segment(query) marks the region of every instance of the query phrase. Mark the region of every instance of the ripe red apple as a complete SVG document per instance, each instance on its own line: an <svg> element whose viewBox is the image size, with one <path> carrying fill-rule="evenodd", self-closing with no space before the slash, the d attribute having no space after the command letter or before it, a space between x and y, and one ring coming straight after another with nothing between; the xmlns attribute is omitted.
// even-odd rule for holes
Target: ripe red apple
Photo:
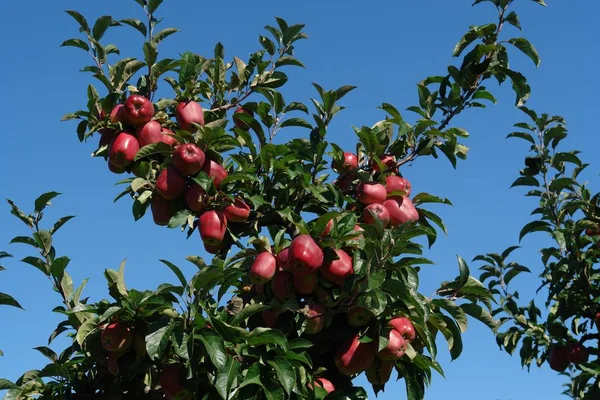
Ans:
<svg viewBox="0 0 600 400"><path fill-rule="evenodd" d="M349 326L354 327L362 327L367 325L374 316L372 312L367 309L363 307L358 306L354 306L348 310L347 317L347 321Z"/></svg>
<svg viewBox="0 0 600 400"><path fill-rule="evenodd" d="M234 124L238 129L247 130L251 127L250 126L249 124L241 120L234 117L233 120L234 120ZM254 113L250 110L244 108L240 106L235 110L234 115L237 114L243 114L251 116L252 118L254 117Z"/></svg>
<svg viewBox="0 0 600 400"><path fill-rule="evenodd" d="M313 239L310 235L303 234L298 236L293 239L289 248L288 259L290 270L295 273L313 272L319 269L323 263L324 254L322 250Z"/></svg>
<svg viewBox="0 0 600 400"><path fill-rule="evenodd" d="M363 219L365 223L371 224L375 224L374 216L380 220L384 228L389 224L390 219L390 215L388 210L381 204L377 203L373 203L364 208L363 215Z"/></svg>
<svg viewBox="0 0 600 400"><path fill-rule="evenodd" d="M335 363L338 369L342 374L350 376L351 375L358 374L366 370L374 362L375 358L376 349L374 340L368 343L363 343L359 341L359 336L357 335L345 341L335 355Z"/></svg>
<svg viewBox="0 0 600 400"><path fill-rule="evenodd" d="M193 399L193 394L186 389L184 387L181 382L183 381L182 366L179 364L169 364L163 366L161 373L159 377L159 382L164 393L167 399L172 400L179 399L177 400L189 399Z"/></svg>
<svg viewBox="0 0 600 400"><path fill-rule="evenodd" d="M398 191L404 191L406 196L410 196L412 187L411 183L406 179L402 177L395 175L391 175L386 177L386 189L388 194Z"/></svg>
<svg viewBox="0 0 600 400"><path fill-rule="evenodd" d="M175 134L172 130L165 128L162 129L162 133L161 142L162 142L172 147L178 144L178 142L174 137L170 136Z"/></svg>
<svg viewBox="0 0 600 400"><path fill-rule="evenodd" d="M126 121L124 120L123 109L124 105L122 104L117 104L112 110L109 116L110 121L113 123L119 123L117 122L125 123Z"/></svg>
<svg viewBox="0 0 600 400"><path fill-rule="evenodd" d="M320 332L324 328L326 307L324 305L317 303L312 303L308 305L309 309L306 313L307 319L307 323L304 331L308 334L316 334Z"/></svg>
<svg viewBox="0 0 600 400"><path fill-rule="evenodd" d="M294 286L296 291L301 294L305 295L309 295L315 292L318 286L319 282L319 277L317 271L312 273L294 274Z"/></svg>
<svg viewBox="0 0 600 400"><path fill-rule="evenodd" d="M142 125L138 125L136 128L136 135L141 148L142 147L154 143L162 142L162 127L158 121L152 120Z"/></svg>
<svg viewBox="0 0 600 400"><path fill-rule="evenodd" d="M249 217L251 209L241 198L235 198L234 202L227 205L223 208L223 213L227 216L228 221L241 223L246 221Z"/></svg>
<svg viewBox="0 0 600 400"><path fill-rule="evenodd" d="M567 351L565 347L560 345L553 345L550 350L549 359L549 364L552 369L559 372L564 372L569 365L569 361Z"/></svg>
<svg viewBox="0 0 600 400"><path fill-rule="evenodd" d="M154 107L151 101L145 97L137 94L133 94L128 97L124 104L122 111L124 119L129 123L136 126L144 124L150 121L154 115Z"/></svg>
<svg viewBox="0 0 600 400"><path fill-rule="evenodd" d="M325 237L330 233L332 229L334 224L334 220L332 219L330 220L329 220L325 227L323 231L321 232L320 237L324 238Z"/></svg>
<svg viewBox="0 0 600 400"><path fill-rule="evenodd" d="M567 359L572 363L577 364L586 363L589 358L589 350L584 346L580 343L569 343L566 347L566 351Z"/></svg>
<svg viewBox="0 0 600 400"><path fill-rule="evenodd" d="M269 252L261 252L256 258L251 267L249 271L250 280L254 283L259 284L263 284L271 280L275 274L276 270L276 261L275 257Z"/></svg>
<svg viewBox="0 0 600 400"><path fill-rule="evenodd" d="M289 251L289 247L287 247L283 249L277 254L277 259L278 267L282 270L286 271L289 270L289 261L288 257Z"/></svg>
<svg viewBox="0 0 600 400"><path fill-rule="evenodd" d="M203 171L210 177L214 179L215 188L220 189L221 183L228 175L227 171L219 164L215 161L211 160L206 160L202 168Z"/></svg>
<svg viewBox="0 0 600 400"><path fill-rule="evenodd" d="M203 242L210 246L217 246L221 244L225 236L227 229L227 220L225 216L221 211L212 210L206 212L200 216L198 223L199 232Z"/></svg>
<svg viewBox="0 0 600 400"><path fill-rule="evenodd" d="M358 159L356 154L349 152L344 152L343 156L344 158L341 167L337 165L337 163L333 160L331 166L333 170L337 172L341 172L354 171L358 169Z"/></svg>
<svg viewBox="0 0 600 400"><path fill-rule="evenodd" d="M408 318L404 317L398 317L394 318L388 322L388 325L392 327L394 330L398 331L404 339L410 343L410 342L414 341L416 337L416 333L414 327L412 323Z"/></svg>
<svg viewBox="0 0 600 400"><path fill-rule="evenodd" d="M127 350L133 343L134 336L130 327L126 324L119 322L114 322L109 324L102 330L101 337L101 344L106 351L113 352L121 352Z"/></svg>
<svg viewBox="0 0 600 400"><path fill-rule="evenodd" d="M262 312L262 318L264 322L267 327L272 328L274 327L279 315L279 313L271 309L267 309Z"/></svg>
<svg viewBox="0 0 600 400"><path fill-rule="evenodd" d="M382 164L384 164L386 168L385 171L390 170L394 170L396 167L396 157L390 154L384 154L380 156L379 157L379 158ZM372 169L377 172L381 172L380 169L379 165L373 160L371 164Z"/></svg>
<svg viewBox="0 0 600 400"><path fill-rule="evenodd" d="M182 144L176 147L173 154L172 161L173 165L184 175L195 175L201 170L205 160L205 153L198 147L190 142L185 144Z"/></svg>
<svg viewBox="0 0 600 400"><path fill-rule="evenodd" d="M117 134L110 146L109 153L109 158L114 165L118 167L125 167L131 164L134 160L136 154L140 148L139 143L134 136L124 131Z"/></svg>
<svg viewBox="0 0 600 400"><path fill-rule="evenodd" d="M368 205L376 203L382 203L386 200L387 192L384 186L378 183L372 182L363 182L358 185L357 190L357 197L360 202L365 205Z"/></svg>
<svg viewBox="0 0 600 400"><path fill-rule="evenodd" d="M215 255L219 253L224 247L224 246L223 242L216 246L212 246L205 243L204 244L205 251L207 251L207 253Z"/></svg>
<svg viewBox="0 0 600 400"><path fill-rule="evenodd" d="M390 226L394 227L407 222L419 220L419 214L411 200L405 196L394 196L387 200L383 203L384 207L389 211L390 217Z"/></svg>
<svg viewBox="0 0 600 400"><path fill-rule="evenodd" d="M200 104L194 101L184 101L179 103L176 107L175 114L177 122L180 128L187 131L194 132L197 130L192 124L195 123L204 126L204 115L203 110Z"/></svg>
<svg viewBox="0 0 600 400"><path fill-rule="evenodd" d="M322 276L330 282L342 286L346 278L354 273L352 258L343 250L336 250L336 254L340 258L336 260L326 259L320 270Z"/></svg>
<svg viewBox="0 0 600 400"><path fill-rule="evenodd" d="M108 167L110 171L116 174L121 174L126 172L126 171L125 167L119 167L114 164L109 158L107 162L108 163Z"/></svg>
<svg viewBox="0 0 600 400"><path fill-rule="evenodd" d="M208 196L206 192L198 183L192 182L190 186L185 190L184 198L187 205L190 210L198 212L204 210L208 204Z"/></svg>
<svg viewBox="0 0 600 400"><path fill-rule="evenodd" d="M366 370L366 375L369 382L373 385L383 385L389 381L394 365L394 361L386 361L382 360L374 363Z"/></svg>
<svg viewBox="0 0 600 400"><path fill-rule="evenodd" d="M284 271L277 271L271 281L271 287L273 294L277 300L281 303L283 303L293 297L294 293L293 275L291 273Z"/></svg>
<svg viewBox="0 0 600 400"><path fill-rule="evenodd" d="M157 196L155 195L152 200L151 207L154 223L161 226L166 226L175 212L174 208L172 203L161 196Z"/></svg>
<svg viewBox="0 0 600 400"><path fill-rule="evenodd" d="M353 182L357 177L356 173L352 172L348 172L340 175L334 182L334 183L342 192L347 193L350 189L352 185Z"/></svg>
<svg viewBox="0 0 600 400"><path fill-rule="evenodd" d="M389 334L388 338L388 342L387 346L378 352L378 358L385 360L397 360L401 358L404 354L406 349L407 343L401 334L396 330L392 329Z"/></svg>
<svg viewBox="0 0 600 400"><path fill-rule="evenodd" d="M182 195L186 188L186 184L185 179L181 173L174 167L167 167L161 171L157 179L155 186L156 189L161 196L168 200L174 199Z"/></svg>
<svg viewBox="0 0 600 400"><path fill-rule="evenodd" d="M325 378L321 377L317 378L315 378L314 383L319 386L323 388L328 394L334 391L335 387L332 382Z"/></svg>

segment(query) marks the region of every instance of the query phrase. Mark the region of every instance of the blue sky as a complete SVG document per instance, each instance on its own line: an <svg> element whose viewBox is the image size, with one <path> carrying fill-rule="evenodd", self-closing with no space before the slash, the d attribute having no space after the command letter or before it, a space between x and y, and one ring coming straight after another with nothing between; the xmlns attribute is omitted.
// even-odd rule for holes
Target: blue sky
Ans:
<svg viewBox="0 0 600 400"><path fill-rule="evenodd" d="M154 226L150 217L134 224L128 201L111 202L120 189L113 185L119 178L109 173L101 160L88 157L95 146L77 142L74 123L60 123L61 116L85 105L85 89L91 77L77 71L90 61L81 50L58 47L63 40L77 36L77 24L62 11L76 8L91 19L109 12L114 18L141 17L134 1L108 0L100 2L65 0L58 2L1 2L0 13L6 17L0 27L1 43L0 81L3 115L3 173L0 197L13 199L29 211L36 196L51 189L64 193L46 213L47 223L63 215L74 214L78 217L65 226L54 240L59 255L71 256L70 270L76 284L90 277L85 294L96 301L107 296L102 272L128 258L127 281L130 287L151 288L174 277L157 260L162 257L180 265L191 275L195 267L185 264L185 255L204 255L200 239L195 235L188 240L178 231ZM163 56L175 56L184 50L210 55L217 40L223 42L228 57L245 55L258 49L258 34L279 15L292 23L304 23L311 39L298 44L297 55L307 66L307 70L290 70L290 82L284 91L287 100L307 101L314 94L311 81L330 89L351 83L359 88L342 101L348 108L333 122L328 138L352 150L355 139L351 125L370 125L384 117L376 107L386 101L402 109L417 103L415 84L425 76L443 74L455 43L471 24L485 23L496 18L489 4L472 8L470 0L373 1L317 2L201 2L182 0L163 4L164 27L175 26L183 30L163 43ZM455 171L445 160L422 160L403 170L415 193L424 191L452 199L455 207L438 207L450 230L428 254L438 265L425 267L421 278L423 293L432 294L441 281L456 277L456 254L468 260L483 252L500 251L517 242L519 229L528 220L533 204L517 189L507 190L523 164L524 144L504 139L513 123L523 120L508 86L489 85L500 101L486 110L469 111L455 121L471 133L469 159ZM561 2L549 0L547 9L524 0L516 1L526 36L537 46L543 60L539 70L520 54L513 53L512 66L528 75L534 92L528 105L537 110L565 116L572 132L567 147L582 149L585 161L595 161L595 150L600 144L596 123L598 80L585 77L596 77L598 60L597 31L593 30L600 7L596 2ZM499 351L491 332L473 320L464 336L465 348L462 356L451 364L445 351L439 356L447 377L435 376L426 399L498 400L559 399L562 380L546 366L528 373L521 369L519 360ZM17 256L3 264L9 269L1 274L0 290L15 295L27 311L0 307L0 347L6 354L0 361L0 377L15 379L23 371L42 367L45 359L31 348L42 345L61 318L49 312L60 300L40 272L16 261L28 254L23 246L7 246L13 236L27 233L25 227L8 213L8 205L0 207L0 250L7 250ZM531 235L516 254L517 260L534 270L534 274L518 281L522 298L529 298L537 286L535 276L542 266L536 254L544 237ZM106 38L119 46L124 54L140 55L140 34L127 26L110 30ZM405 398L403 382L399 382L380 395L380 399ZM592 166L584 178L593 180L596 169Z"/></svg>

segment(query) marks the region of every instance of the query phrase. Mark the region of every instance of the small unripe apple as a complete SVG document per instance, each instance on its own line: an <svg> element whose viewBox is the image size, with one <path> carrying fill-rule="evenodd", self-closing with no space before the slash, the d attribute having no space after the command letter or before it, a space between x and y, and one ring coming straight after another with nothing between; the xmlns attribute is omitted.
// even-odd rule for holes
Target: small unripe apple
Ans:
<svg viewBox="0 0 600 400"><path fill-rule="evenodd" d="M293 239L289 248L288 259L289 266L292 272L299 273L313 272L319 269L323 262L324 255L322 250L313 239L310 235L303 234L305 235L300 235Z"/></svg>
<svg viewBox="0 0 600 400"><path fill-rule="evenodd" d="M294 296L294 291L293 276L291 273L284 271L277 271L271 281L271 289L273 294L278 301L282 303L290 299Z"/></svg>
<svg viewBox="0 0 600 400"><path fill-rule="evenodd" d="M117 134L110 146L109 153L109 158L116 167L125 167L133 163L135 156L140 148L139 143L134 136L124 131Z"/></svg>
<svg viewBox="0 0 600 400"><path fill-rule="evenodd" d="M589 358L589 350L584 346L580 343L569 343L566 348L567 359L571 362L577 365L582 363L586 363Z"/></svg>
<svg viewBox="0 0 600 400"><path fill-rule="evenodd" d="M389 224L390 219L390 215L388 210L383 205L378 203L368 205L363 212L363 219L365 223L371 224L375 224L374 216L380 220L384 228Z"/></svg>
<svg viewBox="0 0 600 400"><path fill-rule="evenodd" d="M161 196L157 195L154 195L152 200L151 207L152 214L155 224L162 226L167 226L175 211L172 203Z"/></svg>
<svg viewBox="0 0 600 400"><path fill-rule="evenodd" d="M176 119L178 124L181 129L191 132L195 132L197 129L191 124L195 123L204 126L204 115L203 110L200 104L194 101L184 101L177 104L175 112Z"/></svg>
<svg viewBox="0 0 600 400"><path fill-rule="evenodd" d="M335 355L335 363L338 369L342 374L350 376L365 371L374 362L375 358L376 349L374 341L366 343L359 342L359 336L357 335L345 341Z"/></svg>
<svg viewBox="0 0 600 400"><path fill-rule="evenodd" d="M343 161L341 167L337 165L334 159L331 165L332 169L337 172L343 172L354 171L358 169L358 159L356 154L349 152L343 152Z"/></svg>
<svg viewBox="0 0 600 400"><path fill-rule="evenodd" d="M168 200L172 200L182 195L186 188L186 184L185 179L181 173L174 167L167 167L161 171L156 181L155 188L161 196Z"/></svg>
<svg viewBox="0 0 600 400"><path fill-rule="evenodd" d="M125 120L129 123L135 126L144 124L150 121L154 115L154 107L151 101L145 97L137 94L133 94L128 97L124 104L124 107L122 112Z"/></svg>
<svg viewBox="0 0 600 400"><path fill-rule="evenodd" d="M354 273L352 258L343 250L335 250L336 253L339 258L336 260L326 259L320 269L322 276L327 280L332 283L342 286L346 278Z"/></svg>
<svg viewBox="0 0 600 400"><path fill-rule="evenodd" d="M386 189L388 194L399 191L403 191L406 196L410 196L412 188L411 183L406 179L402 177L395 175L391 175L386 177Z"/></svg>
<svg viewBox="0 0 600 400"><path fill-rule="evenodd" d="M124 120L123 109L124 105L122 104L117 104L112 110L109 116L111 123L119 123L117 122L125 123L126 121Z"/></svg>
<svg viewBox="0 0 600 400"><path fill-rule="evenodd" d="M385 201L387 196L387 192L384 186L378 183L370 182L363 182L358 185L357 190L357 198L362 204L367 205L377 203L381 204Z"/></svg>
<svg viewBox="0 0 600 400"><path fill-rule="evenodd" d="M404 317L398 317L394 318L388 322L388 325L392 327L394 330L398 331L404 339L410 343L410 342L414 341L416 337L416 333L414 327L412 323L408 318Z"/></svg>
<svg viewBox="0 0 600 400"><path fill-rule="evenodd" d="M396 157L390 154L384 154L380 156L379 157L379 158L381 162L385 166L385 170L383 171L391 170L395 170L396 166ZM373 160L371 164L372 169L377 172L381 172L380 169L379 165Z"/></svg>
<svg viewBox="0 0 600 400"><path fill-rule="evenodd" d="M202 169L209 177L213 178L215 187L219 190L222 182L228 175L227 171L219 164L215 161L211 160L206 160L202 168Z"/></svg>
<svg viewBox="0 0 600 400"><path fill-rule="evenodd" d="M382 360L378 362L375 362L367 369L366 374L368 381L373 385L383 385L389 381L394 365L394 361L388 361Z"/></svg>
<svg viewBox="0 0 600 400"><path fill-rule="evenodd" d="M240 198L235 198L235 200L227 205L223 209L223 213L227 216L228 221L232 222L241 223L246 221L249 217L251 210L249 206Z"/></svg>
<svg viewBox="0 0 600 400"><path fill-rule="evenodd" d="M320 332L324 328L326 307L324 305L317 303L312 303L308 305L309 309L306 313L307 319L307 323L305 329L305 333L310 334L316 334Z"/></svg>
<svg viewBox="0 0 600 400"><path fill-rule="evenodd" d="M419 214L411 200L405 196L394 196L384 202L383 204L390 214L390 226L394 227L407 222L413 221L415 222L419 220Z"/></svg>
<svg viewBox="0 0 600 400"><path fill-rule="evenodd" d="M255 260L251 266L249 273L250 279L253 283L258 284L263 284L271 280L275 274L276 270L276 261L275 257L269 252L262 252L257 256Z"/></svg>
<svg viewBox="0 0 600 400"><path fill-rule="evenodd" d="M250 110L244 108L240 106L235 110L233 119L235 127L239 129L246 130L250 129L250 125L244 121L240 120L242 119L235 118L235 115L243 114L251 116L252 118L254 117L254 113Z"/></svg>
<svg viewBox="0 0 600 400"><path fill-rule="evenodd" d="M299 293L303 295L309 295L315 292L318 286L319 282L319 277L317 271L312 273L294 274L294 284L295 290Z"/></svg>
<svg viewBox="0 0 600 400"><path fill-rule="evenodd" d="M388 342L387 346L378 352L378 358L385 360L397 360L401 358L404 354L406 349L407 343L401 334L396 330L392 329L389 334L388 338Z"/></svg>
<svg viewBox="0 0 600 400"><path fill-rule="evenodd" d="M138 139L141 148L152 143L157 143L162 141L162 127L158 121L152 120L142 125L138 125L136 128L136 135Z"/></svg>
<svg viewBox="0 0 600 400"><path fill-rule="evenodd" d="M185 144L182 144L176 147L173 153L172 160L173 165L184 175L196 175L203 167L205 160L205 153L198 147L190 142Z"/></svg>
<svg viewBox="0 0 600 400"><path fill-rule="evenodd" d="M347 321L349 326L354 327L362 327L368 325L368 324L374 316L374 314L366 308L358 306L354 306L348 310L347 317Z"/></svg>
<svg viewBox="0 0 600 400"><path fill-rule="evenodd" d="M187 205L190 210L198 212L204 210L208 203L208 196L206 192L198 183L192 182L190 186L185 190L184 198Z"/></svg>
<svg viewBox="0 0 600 400"><path fill-rule="evenodd" d="M106 351L113 352L121 352L130 348L133 343L134 336L130 327L126 324L119 322L114 322L109 324L102 330L101 337L101 344Z"/></svg>
<svg viewBox="0 0 600 400"><path fill-rule="evenodd" d="M208 245L213 246L217 246L221 244L225 236L227 229L227 220L222 211L212 210L206 212L200 216L198 223L199 232L203 242Z"/></svg>

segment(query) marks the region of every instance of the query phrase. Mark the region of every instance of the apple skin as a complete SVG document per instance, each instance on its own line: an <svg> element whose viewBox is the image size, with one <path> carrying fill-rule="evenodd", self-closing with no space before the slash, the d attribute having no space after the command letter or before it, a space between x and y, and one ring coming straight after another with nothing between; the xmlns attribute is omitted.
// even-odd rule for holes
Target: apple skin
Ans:
<svg viewBox="0 0 600 400"><path fill-rule="evenodd" d="M317 378L315 378L314 383L319 386L323 388L328 394L334 391L335 387L332 382L325 378L321 377Z"/></svg>
<svg viewBox="0 0 600 400"><path fill-rule="evenodd" d="M179 142L173 137L168 135L170 134L174 135L175 134L172 130L165 128L162 129L162 133L161 142L162 142L172 147L176 146Z"/></svg>
<svg viewBox="0 0 600 400"><path fill-rule="evenodd" d="M108 166L108 169L112 172L116 174L122 174L126 172L126 169L123 167L119 167L114 164L109 158L107 162Z"/></svg>
<svg viewBox="0 0 600 400"><path fill-rule="evenodd" d="M350 191L353 182L357 177L356 173L352 172L348 172L341 174L334 182L334 184L344 193L346 193Z"/></svg>
<svg viewBox="0 0 600 400"><path fill-rule="evenodd" d="M548 361L551 368L552 369L559 372L564 372L569 365L569 361L567 351L565 347L560 345L553 345L550 350L550 352Z"/></svg>
<svg viewBox="0 0 600 400"><path fill-rule="evenodd" d="M210 254L216 255L217 254L224 248L224 244L222 243L216 246L212 246L205 243L204 244L205 251L206 251Z"/></svg>
<svg viewBox="0 0 600 400"><path fill-rule="evenodd" d="M171 200L175 199L183 194L186 188L186 184L185 179L181 173L174 167L167 167L161 171L156 181L155 188L159 194L167 200Z"/></svg>
<svg viewBox="0 0 600 400"><path fill-rule="evenodd" d="M241 120L234 117L233 119L235 127L242 130L249 130L250 126L246 122ZM237 114L245 114L251 116L253 119L254 115L253 111L244 108L240 106L235 110L234 115Z"/></svg>
<svg viewBox="0 0 600 400"><path fill-rule="evenodd" d="M386 347L378 352L378 358L385 360L391 361L400 359L404 355L406 348L407 342L400 333L396 329L392 329L389 334L388 339L388 343Z"/></svg>
<svg viewBox="0 0 600 400"><path fill-rule="evenodd" d="M333 160L331 165L332 169L337 172L341 172L356 171L358 168L358 159L356 154L349 152L344 152L343 154L344 160L340 168Z"/></svg>
<svg viewBox="0 0 600 400"><path fill-rule="evenodd" d="M277 254L276 260L277 259L278 266L281 270L288 271L289 269L289 257L288 259L289 253L289 247L287 247L283 249Z"/></svg>
<svg viewBox="0 0 600 400"><path fill-rule="evenodd" d="M274 327L277 321L279 314L279 313L271 309L267 309L262 312L262 318L264 322L267 327L272 328Z"/></svg>
<svg viewBox="0 0 600 400"><path fill-rule="evenodd" d="M191 400L193 397L192 393L185 389L181 383L182 379L182 375L181 371L182 367L180 364L169 364L164 366L159 377L159 382L164 393L167 399L172 400L179 399L177 400L189 399Z"/></svg>
<svg viewBox="0 0 600 400"><path fill-rule="evenodd" d="M163 226L167 226L171 218L175 213L175 211L172 203L161 196L154 196L151 204L151 208L153 219L156 225Z"/></svg>
<svg viewBox="0 0 600 400"><path fill-rule="evenodd" d="M349 326L354 327L362 327L368 325L368 324L374 316L368 309L358 306L350 308L347 314L347 321Z"/></svg>
<svg viewBox="0 0 600 400"><path fill-rule="evenodd" d="M385 186L388 194L398 191L404 191L406 196L410 196L412 190L412 186L410 182L406 179L402 177L395 175L391 175L386 177L386 184Z"/></svg>
<svg viewBox="0 0 600 400"><path fill-rule="evenodd" d="M392 319L388 322L388 326L392 327L395 330L400 333L403 338L410 343L415 340L416 336L416 332L414 327L412 323L408 318L404 317L398 317Z"/></svg>
<svg viewBox="0 0 600 400"><path fill-rule="evenodd" d="M178 103L176 107L175 114L177 122L180 128L190 132L194 132L198 129L191 124L195 123L204 126L204 113L202 108L200 104L194 101L184 101Z"/></svg>
<svg viewBox="0 0 600 400"><path fill-rule="evenodd" d="M394 365L394 361L385 361L383 360L378 363L374 363L367 369L366 374L368 380L372 385L376 385L380 386L383 385L389 381Z"/></svg>
<svg viewBox="0 0 600 400"><path fill-rule="evenodd" d="M117 322L109 323L102 331L101 336L101 342L102 346L106 351L113 352L120 352L125 351L130 348L133 343L134 336L130 327L123 323Z"/></svg>
<svg viewBox="0 0 600 400"><path fill-rule="evenodd" d="M202 168L202 169L209 177L213 178L216 189L220 189L222 181L228 176L227 171L219 164L215 161L211 160L206 160Z"/></svg>
<svg viewBox="0 0 600 400"><path fill-rule="evenodd" d="M293 276L291 273L284 271L277 271L271 281L271 289L274 296L280 303L284 303L290 299L294 296L294 289Z"/></svg>
<svg viewBox="0 0 600 400"><path fill-rule="evenodd" d="M324 328L326 307L319 303L312 303L308 305L309 309L306 313L307 319L307 323L304 332L308 334L316 334L320 332Z"/></svg>
<svg viewBox="0 0 600 400"><path fill-rule="evenodd" d="M225 236L227 229L227 220L225 216L221 211L212 210L206 212L200 216L198 223L198 227L202 241L209 246L219 246L222 242Z"/></svg>
<svg viewBox="0 0 600 400"><path fill-rule="evenodd" d="M320 268L323 262L324 256L322 249L317 244L310 235L305 234L295 237L292 241L288 253L288 262L290 270L294 273L303 273L314 272Z"/></svg>
<svg viewBox="0 0 600 400"><path fill-rule="evenodd" d="M250 279L253 283L258 284L263 284L270 281L275 274L277 268L276 265L276 258L269 252L262 252L257 256L255 260L251 266L249 273Z"/></svg>
<svg viewBox="0 0 600 400"><path fill-rule="evenodd" d="M368 205L376 203L382 204L387 198L387 193L386 188L382 185L378 183L370 182L361 182L357 188L357 200L364 205Z"/></svg>
<svg viewBox="0 0 600 400"><path fill-rule="evenodd" d="M390 154L384 154L380 156L379 155L380 162L386 166L386 167L385 171L390 170L394 170L396 167L396 157ZM379 165L373 160L371 164L372 169L377 172L381 172L380 169Z"/></svg>
<svg viewBox="0 0 600 400"><path fill-rule="evenodd" d="M223 213L227 216L228 221L232 222L241 223L246 222L249 217L251 210L249 206L240 198L235 198L234 202L227 205L223 208Z"/></svg>
<svg viewBox="0 0 600 400"><path fill-rule="evenodd" d="M377 203L368 205L363 212L363 219L365 223L372 224L376 224L374 219L373 214L380 220L384 228L389 224L390 219L390 215L388 209L383 206L384 205Z"/></svg>
<svg viewBox="0 0 600 400"><path fill-rule="evenodd" d="M359 342L359 336L355 336L344 342L335 355L335 363L339 371L343 374L349 376L360 373L367 370L375 360L376 347L374 341L367 343L363 343Z"/></svg>
<svg viewBox="0 0 600 400"><path fill-rule="evenodd" d="M111 123L119 123L117 122L125 123L126 121L124 120L123 109L124 105L122 104L117 104L112 110L109 116Z"/></svg>
<svg viewBox="0 0 600 400"><path fill-rule="evenodd" d="M135 126L144 124L150 121L154 115L154 107L151 101L145 97L137 94L133 94L128 97L124 104L122 111L124 119L130 124Z"/></svg>
<svg viewBox="0 0 600 400"><path fill-rule="evenodd" d="M353 266L353 259L343 250L336 250L336 254L340 258L336 260L327 259L323 264L320 270L323 277L330 282L340 286L343 285L346 278L354 273Z"/></svg>
<svg viewBox="0 0 600 400"><path fill-rule="evenodd" d="M411 221L415 222L419 220L419 214L411 200L405 196L394 196L384 202L383 204L390 214L390 226L394 227Z"/></svg>
<svg viewBox="0 0 600 400"><path fill-rule="evenodd" d="M576 364L576 365L587 362L589 358L589 352L587 348L580 343L569 343L566 348L567 359L572 363Z"/></svg>
<svg viewBox="0 0 600 400"><path fill-rule="evenodd" d="M190 210L198 212L204 210L208 204L208 196L206 192L198 183L192 182L190 186L185 190L184 197L186 204Z"/></svg>
<svg viewBox="0 0 600 400"><path fill-rule="evenodd" d="M302 295L309 295L315 292L318 286L319 282L319 277L317 272L312 272L314 273L294 274L294 281L293 279L295 290Z"/></svg>
<svg viewBox="0 0 600 400"><path fill-rule="evenodd" d="M136 128L136 135L138 139L141 148L152 143L157 143L162 141L162 127L158 121L152 120L142 125L138 125Z"/></svg>
<svg viewBox="0 0 600 400"><path fill-rule="evenodd" d="M172 158L173 165L184 175L190 176L195 175L201 170L205 160L205 153L198 147L191 143L187 143L176 146Z"/></svg>
<svg viewBox="0 0 600 400"><path fill-rule="evenodd" d="M133 163L136 154L140 148L139 143L134 136L124 131L117 134L110 146L109 153L109 158L114 165L118 167L125 167Z"/></svg>

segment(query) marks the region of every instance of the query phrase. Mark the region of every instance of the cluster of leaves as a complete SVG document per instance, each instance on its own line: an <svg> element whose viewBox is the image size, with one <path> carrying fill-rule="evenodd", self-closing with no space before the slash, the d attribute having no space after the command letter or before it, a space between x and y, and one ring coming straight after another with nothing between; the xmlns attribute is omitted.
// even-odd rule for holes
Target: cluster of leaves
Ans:
<svg viewBox="0 0 600 400"><path fill-rule="evenodd" d="M519 138L529 143L531 153L525 160L525 167L512 185L530 187L527 196L539 198L539 204L532 213L537 219L525 225L519 235L519 240L535 232L546 232L551 238L550 245L541 249L541 260L544 267L540 274L541 285L537 290L546 289L545 316L532 299L526 306L519 305L519 292L509 290L509 283L522 272L530 272L528 267L506 260L518 246L511 247L501 254L494 253L475 257L485 263L481 278L499 300L499 306L494 313L505 327L497 336L498 345L511 354L520 346L521 365L529 367L534 361L539 366L550 358L554 347L600 339L599 328L600 270L597 265L600 256L599 239L600 194L591 192L586 183L581 181L579 175L589 165L580 160L579 151L562 151L559 146L567 136L566 124L562 117L538 113L525 107L520 107L531 120L516 124L520 131L509 134L509 137ZM580 364L572 363L566 373L571 378L564 393L575 399L596 399L600 393L600 362L596 359ZM587 349L590 354L597 355L597 350Z"/></svg>

